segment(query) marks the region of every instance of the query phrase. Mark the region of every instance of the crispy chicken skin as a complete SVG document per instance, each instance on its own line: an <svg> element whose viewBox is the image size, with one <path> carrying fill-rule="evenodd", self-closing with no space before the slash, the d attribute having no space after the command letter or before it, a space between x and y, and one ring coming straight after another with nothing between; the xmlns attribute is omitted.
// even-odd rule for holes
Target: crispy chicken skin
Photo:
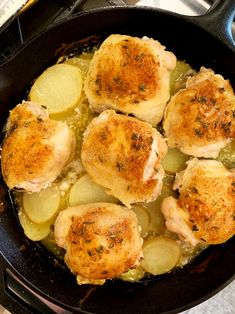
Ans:
<svg viewBox="0 0 235 314"><path fill-rule="evenodd" d="M82 164L87 172L96 183L106 188L108 193L116 197L129 208L131 203L140 202L149 202L155 199L161 191L164 174L164 170L160 164L161 160L166 153L167 147L164 140L161 136L150 124L143 122L131 117L116 113L112 110L106 110L97 117L93 119L85 132L84 137L81 155Z"/></svg>
<svg viewBox="0 0 235 314"><path fill-rule="evenodd" d="M170 72L175 68L176 62L176 58L172 52L165 51L165 47L161 45L158 41L145 37L142 39L124 35L112 34L104 41L99 49L95 54L91 62L84 88L87 97L93 109L99 113L106 109L111 109L118 110L125 113L131 113L140 119L155 125L162 119L165 106L170 97L169 88Z"/></svg>
<svg viewBox="0 0 235 314"><path fill-rule="evenodd" d="M11 112L7 124L7 132L3 144L1 158L1 166L4 179L7 185L10 189L15 188L24 190L30 192L37 192L51 184L62 171L63 167L69 162L74 153L75 147L75 138L73 134L65 123L60 122L49 119L47 111L40 106L31 102L24 102L15 107Z"/></svg>
<svg viewBox="0 0 235 314"><path fill-rule="evenodd" d="M235 137L235 97L231 86L228 80L224 80L222 76L214 73L212 70L202 67L198 73L193 77L188 79L185 89L181 90L172 97L166 109L163 125L168 142L169 147L177 147L184 153L197 157L216 158L220 150Z"/></svg>
<svg viewBox="0 0 235 314"><path fill-rule="evenodd" d="M122 206L110 203L93 203L69 208L60 212L56 220L54 230L56 243L66 250L65 261L70 270L77 275L77 280L79 284L103 284L105 280L117 277L131 268L137 266L139 261L142 256L142 240L140 236L138 224L136 216L132 210Z"/></svg>
<svg viewBox="0 0 235 314"><path fill-rule="evenodd" d="M173 188L179 190L180 195L178 200L172 197L168 197L163 200L162 207L162 211L166 219L166 225L169 230L176 233L184 240L194 246L199 243L212 244L216 244L223 243L235 234L235 173L226 169L221 162L214 160L199 160L195 158L188 162L187 168L183 171L176 175L176 177Z"/></svg>

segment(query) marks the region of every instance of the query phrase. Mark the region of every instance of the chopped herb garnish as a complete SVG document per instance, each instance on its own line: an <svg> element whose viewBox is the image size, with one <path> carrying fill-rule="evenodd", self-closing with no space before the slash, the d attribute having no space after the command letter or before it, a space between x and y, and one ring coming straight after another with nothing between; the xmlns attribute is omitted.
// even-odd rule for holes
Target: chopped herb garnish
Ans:
<svg viewBox="0 0 235 314"><path fill-rule="evenodd" d="M100 136L102 140L106 140L107 138L107 132L103 131L100 133Z"/></svg>
<svg viewBox="0 0 235 314"><path fill-rule="evenodd" d="M104 249L105 248L101 245L100 245L95 249L97 253L103 253Z"/></svg>
<svg viewBox="0 0 235 314"><path fill-rule="evenodd" d="M227 122L229 123L223 123L221 124L221 128L227 133L230 131L231 123L232 122Z"/></svg>
<svg viewBox="0 0 235 314"><path fill-rule="evenodd" d="M194 129L196 135L200 137L202 137L204 133L199 129Z"/></svg>
<svg viewBox="0 0 235 314"><path fill-rule="evenodd" d="M218 89L220 93L224 93L225 91L225 89L226 88L222 87Z"/></svg>
<svg viewBox="0 0 235 314"><path fill-rule="evenodd" d="M146 85L143 83L139 85L139 90L143 92L146 90Z"/></svg>
<svg viewBox="0 0 235 314"><path fill-rule="evenodd" d="M98 156L98 160L102 163L103 163L103 158L100 156Z"/></svg>
<svg viewBox="0 0 235 314"><path fill-rule="evenodd" d="M190 98L190 102L192 102L196 101L197 98L195 94L194 96L191 100Z"/></svg>
<svg viewBox="0 0 235 314"><path fill-rule="evenodd" d="M215 105L216 103L216 99L212 98L210 99L212 104Z"/></svg>
<svg viewBox="0 0 235 314"><path fill-rule="evenodd" d="M30 125L31 121L27 121L24 123L24 127L28 127Z"/></svg>
<svg viewBox="0 0 235 314"><path fill-rule="evenodd" d="M120 77L113 77L113 81L115 81L115 83L120 84L122 83L120 82L122 82Z"/></svg>
<svg viewBox="0 0 235 314"><path fill-rule="evenodd" d="M98 76L95 82L98 87L101 88L101 78L99 77Z"/></svg>
<svg viewBox="0 0 235 314"><path fill-rule="evenodd" d="M119 171L125 170L124 169L124 167L122 163L118 162L117 161L116 166L118 170Z"/></svg>
<svg viewBox="0 0 235 314"><path fill-rule="evenodd" d="M133 140L137 140L139 137L138 133L133 132L131 138Z"/></svg>
<svg viewBox="0 0 235 314"><path fill-rule="evenodd" d="M85 239L84 242L87 243L91 243L91 240L87 239Z"/></svg>
<svg viewBox="0 0 235 314"><path fill-rule="evenodd" d="M136 61L140 61L143 60L144 55L142 52L141 54L136 56L135 59Z"/></svg>
<svg viewBox="0 0 235 314"><path fill-rule="evenodd" d="M197 101L201 103L202 103L202 104L207 102L207 98L203 96L201 96L197 98Z"/></svg>
<svg viewBox="0 0 235 314"><path fill-rule="evenodd" d="M47 109L47 106L43 105L40 106L44 109Z"/></svg>
<svg viewBox="0 0 235 314"><path fill-rule="evenodd" d="M197 226L195 225L192 226L192 231L194 232L199 230Z"/></svg>
<svg viewBox="0 0 235 314"><path fill-rule="evenodd" d="M197 188L193 186L193 187L190 188L191 192L194 193L198 193L198 192Z"/></svg>

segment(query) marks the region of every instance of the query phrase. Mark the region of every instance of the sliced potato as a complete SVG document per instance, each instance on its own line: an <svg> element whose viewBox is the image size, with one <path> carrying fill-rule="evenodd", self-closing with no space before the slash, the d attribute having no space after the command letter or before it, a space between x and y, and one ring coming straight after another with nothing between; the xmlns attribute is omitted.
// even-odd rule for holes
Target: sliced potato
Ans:
<svg viewBox="0 0 235 314"><path fill-rule="evenodd" d="M149 229L150 221L150 215L147 210L143 206L139 205L134 205L132 208L132 209L135 213L137 217L139 225L140 225L141 229L141 236L144 238L147 234Z"/></svg>
<svg viewBox="0 0 235 314"><path fill-rule="evenodd" d="M60 203L60 193L58 189L53 187L45 189L37 193L30 193L32 194L24 193L23 196L23 206L24 210L31 221L35 223L42 223L47 222L47 221L52 219L57 213L59 209Z"/></svg>
<svg viewBox="0 0 235 314"><path fill-rule="evenodd" d="M163 199L168 196L176 196L176 194L172 189L170 184L170 180L167 179L170 177L166 177L166 179L163 185L162 191L161 193L155 201L145 204L145 206L148 211L150 215L150 221L149 232L155 235L160 235L164 230L165 226L164 221L165 223L165 219L161 211L161 204Z"/></svg>
<svg viewBox="0 0 235 314"><path fill-rule="evenodd" d="M78 179L78 180L72 187L69 194L69 205L72 206L76 206L76 205L92 203L99 202L104 202L117 203L118 201L117 199L109 195L105 192L104 188L98 185L92 181L91 177L87 174Z"/></svg>
<svg viewBox="0 0 235 314"><path fill-rule="evenodd" d="M135 282L139 281L140 280L144 277L145 273L144 269L142 267L138 267L134 269L131 269L128 271L122 274L119 278L124 281Z"/></svg>
<svg viewBox="0 0 235 314"><path fill-rule="evenodd" d="M47 107L49 114L56 114L68 111L68 110L74 108L78 104L81 97L82 91L82 76L81 72L78 68L68 64L57 64L52 66L47 69L37 78L30 91L29 97L31 101Z"/></svg>
<svg viewBox="0 0 235 314"><path fill-rule="evenodd" d="M189 158L189 156L183 153L179 150L176 148L169 148L167 153L163 159L162 161L162 165L164 169L167 173L176 173L186 168L186 162Z"/></svg>
<svg viewBox="0 0 235 314"><path fill-rule="evenodd" d="M189 76L193 75L195 72L190 65L185 62L181 61L177 61L176 67L175 68L172 72L170 78L170 91L171 95L174 95L176 92L185 87L186 82Z"/></svg>
<svg viewBox="0 0 235 314"><path fill-rule="evenodd" d="M23 210L20 210L18 214L19 220L22 227L26 236L33 241L39 241L47 237L50 231L51 221L48 221L44 223L38 224L31 221Z"/></svg>
<svg viewBox="0 0 235 314"><path fill-rule="evenodd" d="M81 71L83 78L85 78L87 74L91 61L91 59L86 59L77 57L73 57L73 58L68 59L63 62L66 64L70 64L70 65L78 67Z"/></svg>
<svg viewBox="0 0 235 314"><path fill-rule="evenodd" d="M180 256L180 249L177 243L173 240L169 238L163 237L155 237L151 238L144 243L143 250L144 259L141 262L141 266L149 273L153 275L157 275L162 274L168 272L176 266L179 260Z"/></svg>
<svg viewBox="0 0 235 314"><path fill-rule="evenodd" d="M235 140L233 140L230 144L226 145L226 147L220 151L219 155L217 159L218 160L222 162L225 166L225 167L230 168L235 168Z"/></svg>

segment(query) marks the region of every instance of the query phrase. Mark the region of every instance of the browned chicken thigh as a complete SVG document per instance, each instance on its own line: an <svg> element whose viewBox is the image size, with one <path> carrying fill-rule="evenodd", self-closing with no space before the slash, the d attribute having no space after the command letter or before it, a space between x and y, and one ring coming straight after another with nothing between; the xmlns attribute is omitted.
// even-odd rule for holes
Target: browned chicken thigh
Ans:
<svg viewBox="0 0 235 314"><path fill-rule="evenodd" d="M60 212L56 220L54 229L56 241L58 245L66 250L65 261L71 271L77 275L77 283L82 284L88 283L95 284L103 284L105 280L117 277L128 270L137 266L142 255L142 241L140 234L136 216L132 210L122 206L110 203L94 203L68 208Z"/></svg>
<svg viewBox="0 0 235 314"><path fill-rule="evenodd" d="M74 153L75 147L75 136L65 123L49 119L47 111L40 106L31 102L24 102L17 106L11 111L7 124L7 133L3 143L1 158L1 164L3 176L6 183L10 189L15 188L24 190L30 192L37 192L51 184L62 171L64 167L70 160Z"/></svg>
<svg viewBox="0 0 235 314"><path fill-rule="evenodd" d="M178 234L180 238L194 246L199 243L214 244L223 243L235 234L235 173L226 169L221 162L214 160L199 160L195 158L188 162L187 168L183 171L177 174L173 188L178 189L180 194L179 199L172 197L168 197L163 200L162 207L162 211L166 219L166 225L169 230Z"/></svg>
<svg viewBox="0 0 235 314"><path fill-rule="evenodd" d="M99 113L106 109L114 109L126 113L130 113L142 120L147 121L153 125L156 125L162 119L165 106L170 97L169 87L170 81L170 73L174 68L176 64L176 58L172 52L165 51L165 47L161 45L158 41L145 37L141 39L140 38L123 35L113 34L106 39L95 54L92 60L85 84L85 91L92 108Z"/></svg>
<svg viewBox="0 0 235 314"><path fill-rule="evenodd" d="M96 183L106 188L106 192L116 197L129 208L131 203L140 202L149 202L155 199L160 194L162 186L162 180L164 176L164 171L160 163L167 150L167 147L163 138L151 125L131 117L116 113L112 110L107 110L102 113L90 123L84 135L81 157L84 168Z"/></svg>
<svg viewBox="0 0 235 314"><path fill-rule="evenodd" d="M235 138L235 98L233 90L228 80L224 80L222 76L214 73L212 70L202 67L199 73L187 80L186 88L181 90L172 97L166 109L163 125L168 142L169 147L176 147L184 153L197 157L216 158L223 147Z"/></svg>

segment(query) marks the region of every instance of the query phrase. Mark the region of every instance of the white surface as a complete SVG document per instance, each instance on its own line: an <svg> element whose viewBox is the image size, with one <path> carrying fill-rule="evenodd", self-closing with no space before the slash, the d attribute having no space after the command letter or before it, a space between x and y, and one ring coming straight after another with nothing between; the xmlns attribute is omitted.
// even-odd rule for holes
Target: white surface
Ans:
<svg viewBox="0 0 235 314"><path fill-rule="evenodd" d="M126 3L132 5L141 5L160 8L166 10L175 12L180 13L186 15L196 15L204 13L210 6L206 0L138 0L140 1L134 0L126 0Z"/></svg>
<svg viewBox="0 0 235 314"><path fill-rule="evenodd" d="M185 314L234 314L235 312L235 281L233 281L233 282L213 297L197 306L189 310L180 313Z"/></svg>
<svg viewBox="0 0 235 314"><path fill-rule="evenodd" d="M27 1L28 0L0 0L0 27L19 10L20 10Z"/></svg>

